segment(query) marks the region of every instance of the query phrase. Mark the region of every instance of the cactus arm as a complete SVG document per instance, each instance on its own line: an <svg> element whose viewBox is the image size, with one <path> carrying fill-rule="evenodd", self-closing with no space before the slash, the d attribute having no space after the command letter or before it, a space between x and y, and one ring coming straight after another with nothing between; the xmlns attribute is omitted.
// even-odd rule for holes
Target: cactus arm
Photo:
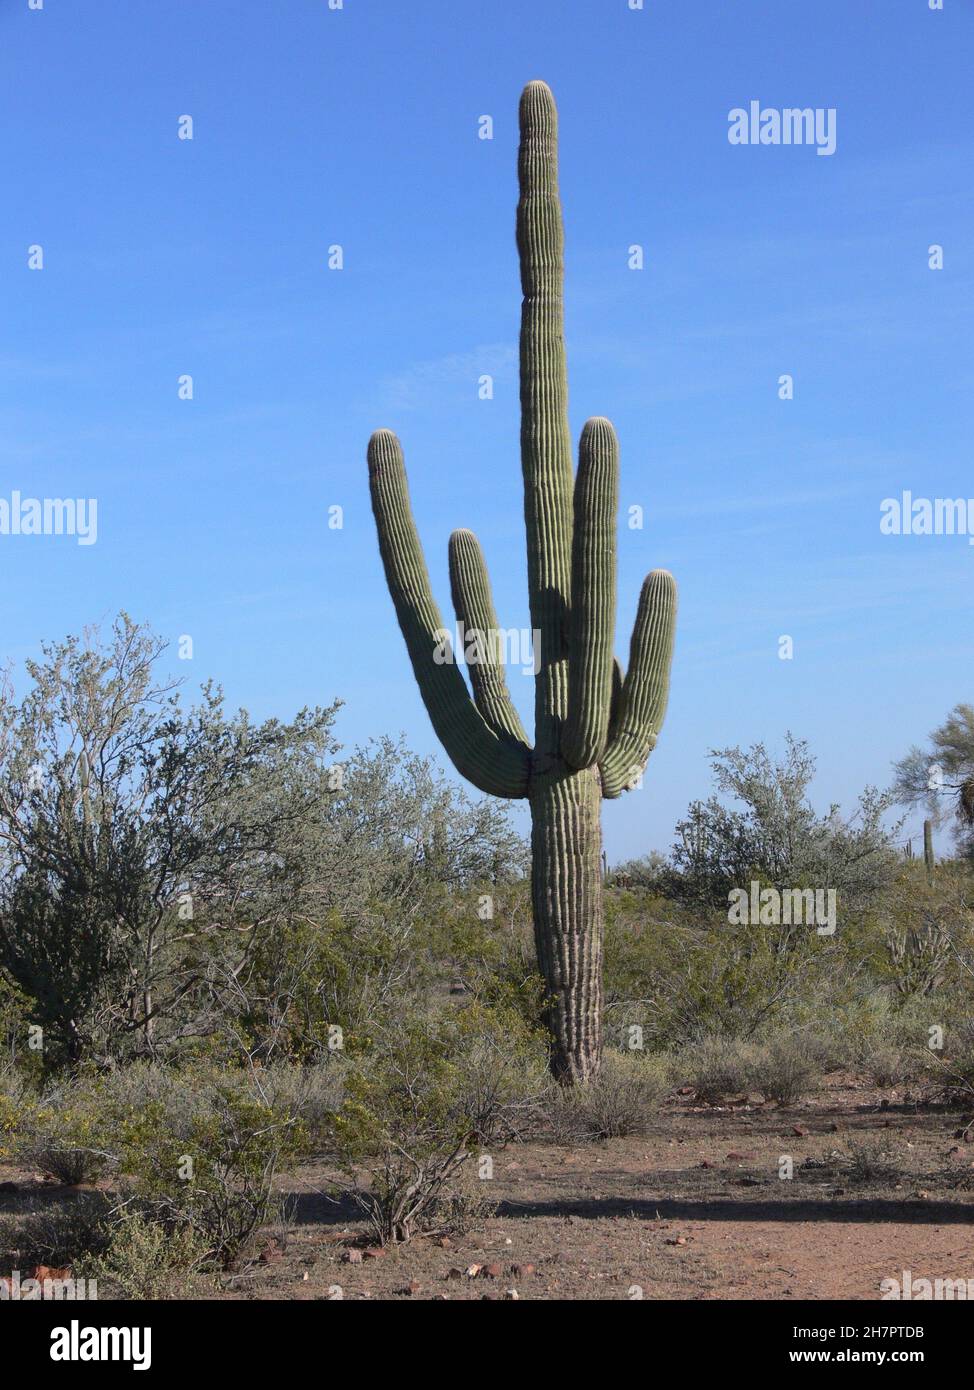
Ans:
<svg viewBox="0 0 974 1390"><path fill-rule="evenodd" d="M513 740L527 749L529 741L510 696L505 677L500 644L502 640L493 602L489 578L481 547L474 532L459 528L451 534L449 545L449 566L452 596L456 615L466 634L472 634L476 645L473 661L468 654L468 667L476 705L489 726L501 737Z"/></svg>
<svg viewBox="0 0 974 1390"><path fill-rule="evenodd" d="M558 757L561 726L567 712L567 615L570 598L573 468L567 409L567 379L563 319L563 225L558 191L557 114L552 93L546 84L536 80L527 85L520 100L519 195L516 226L523 298L520 339L521 446L531 622L540 646L540 667L536 681L535 720L536 765L542 766Z"/></svg>
<svg viewBox="0 0 974 1390"><path fill-rule="evenodd" d="M617 657L613 657L612 672L612 684L610 706L609 733L609 741L614 737L618 728L621 709L621 699L624 682L624 671Z"/></svg>
<svg viewBox="0 0 974 1390"><path fill-rule="evenodd" d="M569 658L568 713L561 746L566 761L577 770L593 766L606 750L611 709L616 588L616 519L618 503L618 443L610 421L593 417L583 428L579 449L579 465L575 482Z"/></svg>
<svg viewBox="0 0 974 1390"><path fill-rule="evenodd" d="M656 743L666 711L676 618L677 594L675 581L667 571L657 570L649 574L643 584L631 641L629 669L622 687L618 726L600 763L603 793L608 798L617 797L637 779Z"/></svg>
<svg viewBox="0 0 974 1390"><path fill-rule="evenodd" d="M483 792L504 797L526 796L531 759L526 749L497 737L471 700L462 674L453 658L438 663L433 656L446 650L442 619L431 590L427 569L412 515L401 448L393 432L381 429L372 435L367 449L372 503L387 582L423 701L435 730L456 769Z"/></svg>

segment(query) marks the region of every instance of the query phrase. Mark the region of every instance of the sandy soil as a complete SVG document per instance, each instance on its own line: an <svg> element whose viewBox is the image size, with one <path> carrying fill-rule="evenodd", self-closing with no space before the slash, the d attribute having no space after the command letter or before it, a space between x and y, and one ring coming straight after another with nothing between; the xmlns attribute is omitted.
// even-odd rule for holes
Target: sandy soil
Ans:
<svg viewBox="0 0 974 1390"><path fill-rule="evenodd" d="M227 1281L216 1297L271 1299L388 1298L479 1299L879 1299L881 1280L911 1270L914 1277L974 1278L974 1146L959 1134L966 1116L919 1106L898 1092L875 1093L848 1077L833 1077L825 1090L793 1110L752 1102L717 1108L697 1105L691 1097L676 1097L663 1109L649 1138L617 1140L570 1150L532 1145L514 1146L496 1155L489 1193L497 1211L479 1230L443 1241L420 1239L397 1249L375 1250L354 1207L334 1197L333 1173L311 1164L281 1181L293 1212L287 1230L266 1240L260 1261ZM71 1197L8 1169L0 1178L15 1182L16 1192L0 1192L0 1213ZM862 1144L890 1150L896 1171L863 1178L842 1158ZM781 1177L783 1158L792 1160L792 1177Z"/></svg>

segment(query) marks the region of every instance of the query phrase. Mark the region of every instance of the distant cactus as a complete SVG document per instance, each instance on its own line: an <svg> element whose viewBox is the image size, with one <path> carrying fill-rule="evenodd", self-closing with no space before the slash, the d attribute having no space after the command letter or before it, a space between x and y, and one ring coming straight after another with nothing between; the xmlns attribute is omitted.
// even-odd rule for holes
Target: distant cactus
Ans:
<svg viewBox="0 0 974 1390"><path fill-rule="evenodd" d="M923 823L924 847L924 857L927 875L932 876L935 866L935 856L933 842L933 824L931 820L925 819Z"/></svg>
<svg viewBox="0 0 974 1390"><path fill-rule="evenodd" d="M500 656L489 639L471 667L472 700L457 664L442 659L445 631L412 517L401 446L388 429L373 433L368 451L371 494L386 577L420 691L436 732L456 768L484 793L529 799L532 819L532 898L538 962L548 988L553 1073L565 1081L590 1081L601 1062L602 960L601 798L618 796L638 779L658 737L666 709L676 613L676 585L669 572L655 570L644 580L631 642L628 674L614 659L618 445L612 425L604 418L589 419L582 431L577 472L573 479L563 329L563 230L557 178L557 112L551 91L542 81L529 82L521 97L517 234L523 294L520 347L521 442L531 619L536 641L535 738L533 749L510 699ZM480 544L469 530L457 530L450 538L449 563L454 608L466 631L492 635L499 630Z"/></svg>

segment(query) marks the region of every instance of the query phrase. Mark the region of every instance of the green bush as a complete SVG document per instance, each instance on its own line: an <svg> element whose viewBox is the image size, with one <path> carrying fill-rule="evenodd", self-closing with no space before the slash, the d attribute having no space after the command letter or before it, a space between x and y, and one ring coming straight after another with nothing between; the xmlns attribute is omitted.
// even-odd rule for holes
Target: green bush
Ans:
<svg viewBox="0 0 974 1390"><path fill-rule="evenodd" d="M756 1045L748 1077L749 1086L782 1106L794 1106L821 1078L821 1067L813 1047L800 1035L782 1034Z"/></svg>
<svg viewBox="0 0 974 1390"><path fill-rule="evenodd" d="M112 1202L105 1193L77 1193L61 1203L30 1213L22 1219L16 1231L7 1239L16 1239L18 1256L23 1265L42 1264L59 1268L74 1264L84 1257L101 1254L111 1241Z"/></svg>
<svg viewBox="0 0 974 1390"><path fill-rule="evenodd" d="M718 1103L728 1097L745 1093L749 1090L759 1054L756 1045L731 1037L711 1035L688 1047L679 1053L677 1061L679 1072L694 1089L699 1099L707 1103Z"/></svg>
<svg viewBox="0 0 974 1390"><path fill-rule="evenodd" d="M558 1142L569 1144L587 1140L602 1141L617 1137L640 1136L647 1133L670 1086L670 1064L664 1057L609 1051L604 1056L602 1070L597 1080L584 1087L565 1089L553 1085L547 1109L550 1123Z"/></svg>
<svg viewBox="0 0 974 1390"><path fill-rule="evenodd" d="M166 1229L189 1231L204 1251L205 1263L230 1269L245 1255L255 1236L268 1219L273 1206L274 1178L281 1167L304 1151L308 1133L298 1114L274 1107L255 1095L251 1079L228 1072L221 1078L176 1073L171 1079L168 1093L141 1106L116 1109L119 1172L128 1180L139 1210Z"/></svg>
<svg viewBox="0 0 974 1390"><path fill-rule="evenodd" d="M538 1100L546 1085L543 1047L514 1010L491 1009L478 1002L425 1019L409 1015L394 1028L376 1028L369 1050L348 1069L345 1100L331 1123L334 1158L354 1180L361 1170L370 1178L368 1187L355 1185L353 1192L380 1242L407 1242L415 1233L453 1230L461 1172L473 1154L502 1146L536 1122Z"/></svg>
<svg viewBox="0 0 974 1390"><path fill-rule="evenodd" d="M62 1083L25 1108L22 1115L17 1153L18 1160L65 1185L72 1186L95 1182L113 1165L114 1155L105 1118L100 1084L97 1079L84 1078Z"/></svg>
<svg viewBox="0 0 974 1390"><path fill-rule="evenodd" d="M90 1253L78 1261L75 1270L78 1277L96 1281L100 1296L141 1301L202 1296L214 1281L203 1272L211 1258L206 1241L191 1227L171 1228L139 1210L123 1209L105 1227L105 1237L96 1253Z"/></svg>

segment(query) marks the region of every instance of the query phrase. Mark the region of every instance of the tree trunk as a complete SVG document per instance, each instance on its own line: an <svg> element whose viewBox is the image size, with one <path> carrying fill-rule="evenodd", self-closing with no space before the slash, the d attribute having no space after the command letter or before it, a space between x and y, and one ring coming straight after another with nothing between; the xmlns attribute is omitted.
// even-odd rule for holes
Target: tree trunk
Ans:
<svg viewBox="0 0 974 1390"><path fill-rule="evenodd" d="M564 1084L584 1083L597 1077L601 1061L603 914L600 817L601 785L597 767L576 772L560 767L533 777L530 798L532 818L532 898L537 955L548 991L548 1025L553 1039L552 1072Z"/></svg>

